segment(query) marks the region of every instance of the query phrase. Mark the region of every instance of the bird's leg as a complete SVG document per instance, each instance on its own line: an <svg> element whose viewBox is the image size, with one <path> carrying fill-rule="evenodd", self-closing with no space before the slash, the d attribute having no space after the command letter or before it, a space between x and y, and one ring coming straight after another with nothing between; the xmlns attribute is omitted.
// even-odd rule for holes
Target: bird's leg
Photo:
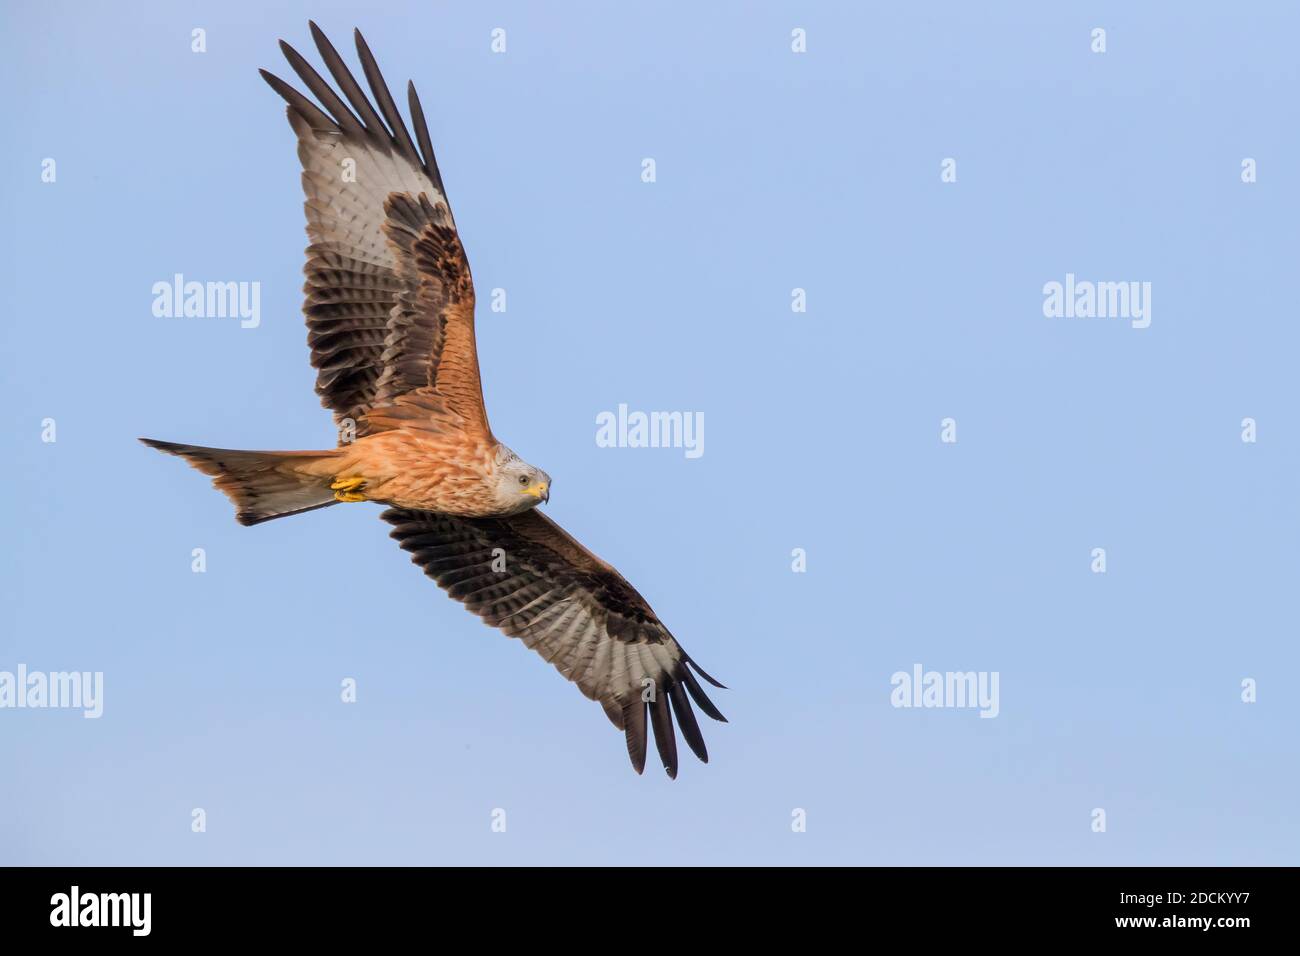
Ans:
<svg viewBox="0 0 1300 956"><path fill-rule="evenodd" d="M357 492L366 484L366 479L361 477L336 478L330 487L335 493L334 498L341 502L359 502L367 500L366 495Z"/></svg>

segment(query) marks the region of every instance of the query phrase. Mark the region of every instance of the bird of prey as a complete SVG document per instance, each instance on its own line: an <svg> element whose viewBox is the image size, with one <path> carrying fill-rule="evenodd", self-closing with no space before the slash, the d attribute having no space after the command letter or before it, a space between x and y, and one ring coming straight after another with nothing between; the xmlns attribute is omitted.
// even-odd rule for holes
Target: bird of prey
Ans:
<svg viewBox="0 0 1300 956"><path fill-rule="evenodd" d="M221 449L143 439L148 446L179 456L210 477L235 505L239 523L251 525L345 502L380 502L393 536L430 578L479 617L537 652L601 707L624 736L634 770L644 769L649 723L664 769L674 779L678 768L674 718L692 752L707 763L707 751L690 701L715 720L725 721L695 676L722 687L695 664L638 592L610 565L598 558L536 508L550 498L551 476L523 460L492 434L483 402L474 331L475 295L466 254L457 232L415 87L407 85L413 140L360 31L354 38L372 103L327 37L312 23L310 32L339 93L292 47L280 41L286 60L318 103L266 70L260 75L285 100L301 163L307 225L305 313L317 392L340 426L340 447L319 451L253 451Z"/></svg>

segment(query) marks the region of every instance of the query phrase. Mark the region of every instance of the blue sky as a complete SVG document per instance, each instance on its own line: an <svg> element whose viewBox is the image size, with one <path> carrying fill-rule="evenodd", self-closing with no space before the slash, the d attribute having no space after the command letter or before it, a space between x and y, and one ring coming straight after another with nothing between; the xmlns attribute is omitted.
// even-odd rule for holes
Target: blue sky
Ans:
<svg viewBox="0 0 1300 956"><path fill-rule="evenodd" d="M0 518L0 670L104 672L104 713L0 708L0 864L481 863L1294 864L1300 842L1295 630L1297 419L1295 265L1300 137L1294 120L1299 14L1290 4L816 4L353 4L147 3L101 6L25 2L6 7L0 70L11 93L4 147L3 459L10 468ZM713 696L732 722L705 727L712 763L636 777L603 714L544 663L446 599L388 538L375 505L350 505L244 529L203 477L136 444L136 435L248 449L325 447L334 430L313 392L301 313L303 219L292 133L258 66L288 76L276 39L310 53L309 16L351 57L349 31L361 27L393 87L416 80L479 292L479 348L493 430L556 479L548 513L626 574L702 666L732 687ZM261 323L154 317L150 287L180 272L190 279L261 283ZM706 451L597 447L596 416L621 405L704 414ZM1000 713L891 707L891 675L913 668L999 674ZM1044 317L1044 284L1082 280L1151 283L1151 323ZM491 288L507 289L507 312L485 308ZM342 679L357 680L357 703L340 702ZM807 53L791 52L792 29L806 30Z"/></svg>

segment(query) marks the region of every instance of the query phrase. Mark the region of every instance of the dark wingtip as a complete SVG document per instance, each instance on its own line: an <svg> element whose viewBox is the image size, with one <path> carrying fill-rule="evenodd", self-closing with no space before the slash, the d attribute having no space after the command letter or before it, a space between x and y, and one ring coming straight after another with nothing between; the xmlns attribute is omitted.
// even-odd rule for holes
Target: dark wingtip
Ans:
<svg viewBox="0 0 1300 956"><path fill-rule="evenodd" d="M354 36L354 44L357 48L359 55L364 59L366 54L372 55L368 44L359 28L354 28L353 34Z"/></svg>
<svg viewBox="0 0 1300 956"><path fill-rule="evenodd" d="M712 702L697 681L689 668L684 666L680 672L680 678L684 684L691 698L710 718L720 722L728 722L725 717Z"/></svg>
<svg viewBox="0 0 1300 956"><path fill-rule="evenodd" d="M684 659L696 672L699 676L703 678L712 685L720 689L729 689L729 688L703 670L691 657L687 656Z"/></svg>
<svg viewBox="0 0 1300 956"><path fill-rule="evenodd" d="M313 40L319 48L322 43L328 45L329 41L325 34L313 20L308 20L309 30L312 36Z"/></svg>
<svg viewBox="0 0 1300 956"><path fill-rule="evenodd" d="M638 700L624 707L624 730L627 749L633 768L638 775L643 774L647 752L647 723L646 704Z"/></svg>
<svg viewBox="0 0 1300 956"><path fill-rule="evenodd" d="M703 736L681 681L673 681L669 687L669 700L673 714L682 733L692 751L701 762L708 764L708 752Z"/></svg>
<svg viewBox="0 0 1300 956"><path fill-rule="evenodd" d="M659 693L650 705L650 720L657 751L665 771L671 779L675 780L678 768L678 761L675 732L669 697L666 693Z"/></svg>
<svg viewBox="0 0 1300 956"><path fill-rule="evenodd" d="M264 68L259 68L258 72L265 82L279 95L287 101L292 101L292 94L296 92L281 78L275 74Z"/></svg>

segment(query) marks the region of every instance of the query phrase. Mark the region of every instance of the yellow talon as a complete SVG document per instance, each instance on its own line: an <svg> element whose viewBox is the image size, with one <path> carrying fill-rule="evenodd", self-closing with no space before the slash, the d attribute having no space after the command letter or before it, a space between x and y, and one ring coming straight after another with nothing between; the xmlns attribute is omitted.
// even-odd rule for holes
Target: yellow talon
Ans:
<svg viewBox="0 0 1300 956"><path fill-rule="evenodd" d="M338 478L330 486L331 490L335 491L335 500L342 502L360 502L368 500L365 495L356 492L365 485L366 479L362 477Z"/></svg>

